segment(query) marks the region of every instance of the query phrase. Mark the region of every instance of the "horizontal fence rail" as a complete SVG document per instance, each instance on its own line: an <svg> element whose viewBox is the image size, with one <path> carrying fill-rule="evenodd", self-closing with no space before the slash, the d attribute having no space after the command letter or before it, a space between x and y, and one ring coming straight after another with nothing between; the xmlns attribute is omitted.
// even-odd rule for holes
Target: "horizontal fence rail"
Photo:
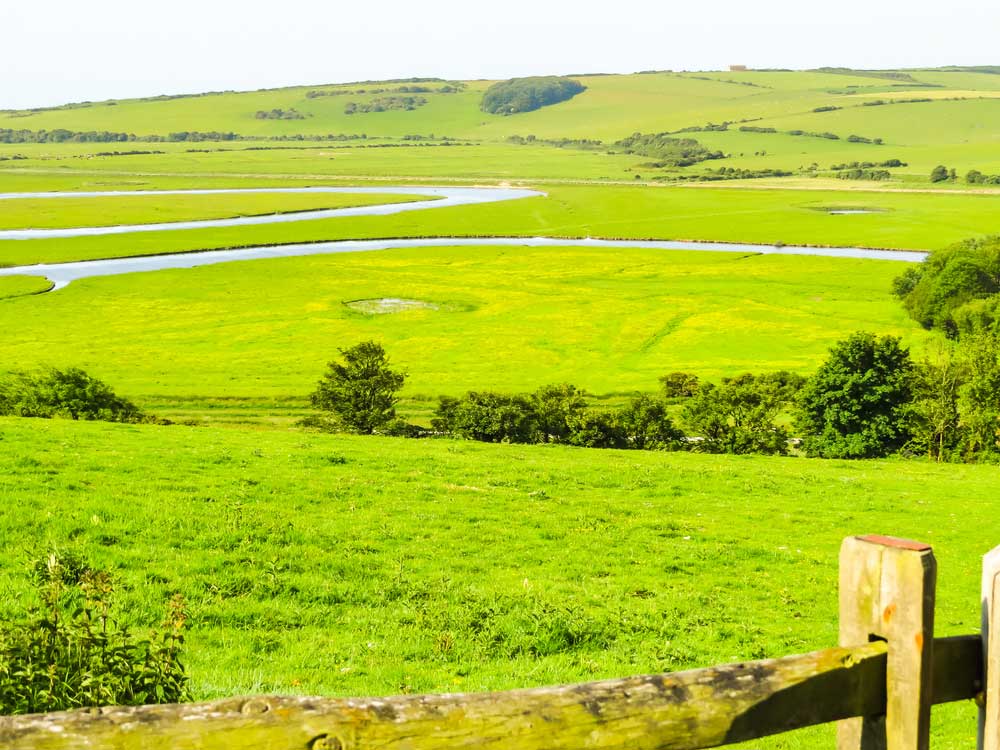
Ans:
<svg viewBox="0 0 1000 750"><path fill-rule="evenodd" d="M933 628L936 564L930 546L881 536L846 538L840 555L840 647L805 654L666 674L504 692L351 699L261 696L192 704L104 708L0 718L0 748L16 750L138 749L211 750L454 750L486 746L517 750L699 750L838 721L838 750L926 750L929 743L930 707L937 704L975 698L981 708L979 742L981 750L1000 750L1000 614L994 603L1000 596L1000 547L985 558L983 581L983 634L934 639Z"/></svg>
<svg viewBox="0 0 1000 750"><path fill-rule="evenodd" d="M187 750L212 748L294 750L359 750L363 748L442 750L494 745L523 750L558 750L630 748L634 750L692 750L743 741L823 723L885 712L887 643L875 642L852 648L833 648L806 654L668 674L496 693L402 696L374 699L342 699L258 697L194 704L84 710L0 719L0 743L5 747L46 750L95 747L123 750L160 747ZM982 650L979 636L938 639L934 645L936 681L931 693L934 704L973 698L982 690Z"/></svg>

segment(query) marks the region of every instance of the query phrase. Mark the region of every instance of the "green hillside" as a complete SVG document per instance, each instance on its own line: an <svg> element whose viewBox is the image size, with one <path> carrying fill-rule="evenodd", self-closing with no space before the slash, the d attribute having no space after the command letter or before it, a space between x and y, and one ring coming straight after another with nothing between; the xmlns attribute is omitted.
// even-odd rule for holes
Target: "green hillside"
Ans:
<svg viewBox="0 0 1000 750"><path fill-rule="evenodd" d="M837 161L863 160L875 150L919 162L920 175L935 157L928 148L946 148L936 158L947 157L986 168L1000 167L986 148L1000 137L997 114L1000 103L1000 76L969 72L911 71L904 80L849 73L750 72L662 73L574 77L587 88L569 101L508 117L484 113L479 106L489 81L350 84L105 102L41 110L0 112L0 128L39 130L109 131L148 136L187 131L215 131L264 138L337 134L375 138L401 138L408 135L443 136L496 144L513 135L533 135L541 139L597 139L610 143L634 132L663 132L730 122L729 137L741 126L835 133L842 140L832 145L815 138L773 137L723 142L731 153L799 151L795 156ZM363 106L383 98L413 96L427 101L414 109L347 113L346 102ZM883 149L859 149L843 140L852 134L885 139ZM298 119L261 119L257 114L274 110L297 113ZM928 103L862 106L876 100L894 101L932 98ZM782 167L794 169L811 162L800 158L779 160ZM755 162L734 157L734 165L752 167ZM415 87L427 90L418 94L391 93ZM817 113L814 109L839 108Z"/></svg>

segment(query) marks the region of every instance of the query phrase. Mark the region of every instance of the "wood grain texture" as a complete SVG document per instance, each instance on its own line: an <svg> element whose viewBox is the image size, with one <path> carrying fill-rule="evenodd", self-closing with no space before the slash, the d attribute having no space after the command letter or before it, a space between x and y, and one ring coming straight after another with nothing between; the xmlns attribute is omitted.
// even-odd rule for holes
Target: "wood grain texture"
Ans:
<svg viewBox="0 0 1000 750"><path fill-rule="evenodd" d="M843 721L838 728L838 749L844 750L929 750L930 708L932 704L933 630L936 563L931 548L921 543L887 537L848 537L842 544L840 560L840 644L859 643L876 639L885 640L889 646L886 677L887 701L884 715L870 715Z"/></svg>
<svg viewBox="0 0 1000 750"><path fill-rule="evenodd" d="M229 749L318 750L436 750L496 746L532 749L627 748L634 750L691 750L741 741L881 710L885 703L886 643L873 643L850 649L835 648L804 655L670 674L492 694L401 696L379 699L332 699L259 697L200 704L107 709L0 718L0 747L28 750L56 750L99 747L114 750L160 747L188 750L225 747Z"/></svg>

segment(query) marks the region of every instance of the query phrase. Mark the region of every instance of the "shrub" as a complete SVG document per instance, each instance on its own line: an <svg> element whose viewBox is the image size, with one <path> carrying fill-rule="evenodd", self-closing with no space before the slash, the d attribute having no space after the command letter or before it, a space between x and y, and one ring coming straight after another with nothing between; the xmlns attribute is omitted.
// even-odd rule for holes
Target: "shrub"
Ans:
<svg viewBox="0 0 1000 750"><path fill-rule="evenodd" d="M788 388L775 377L746 375L724 379L722 385L705 384L697 395L685 404L682 416L686 429L698 439L691 442L693 449L701 452L743 454L753 453L772 454L783 454L787 452L788 432L776 423L776 418L785 401Z"/></svg>
<svg viewBox="0 0 1000 750"><path fill-rule="evenodd" d="M78 420L96 420L133 423L151 420L136 405L124 398L117 396L109 385L78 368L59 370L55 368L36 373L15 373L0 381L0 415L45 418L63 417Z"/></svg>
<svg viewBox="0 0 1000 750"><path fill-rule="evenodd" d="M614 412L604 409L596 409L590 408L579 413L574 420L569 441L572 445L594 448L624 448L628 446L627 438Z"/></svg>
<svg viewBox="0 0 1000 750"><path fill-rule="evenodd" d="M179 702L189 698L187 675L179 658L185 618L182 599L173 599L164 622L145 639L136 638L112 614L113 585L107 573L93 570L76 556L49 554L33 567L40 601L21 618L8 614L0 622L0 714L34 713L107 705L136 705Z"/></svg>
<svg viewBox="0 0 1000 750"><path fill-rule="evenodd" d="M685 398L695 396L699 389L699 380L698 376L690 373L680 372L672 372L659 378L663 391L663 395L667 398Z"/></svg>
<svg viewBox="0 0 1000 750"><path fill-rule="evenodd" d="M936 183L946 181L949 179L949 170L944 165L937 165L932 171L930 175L930 182Z"/></svg>
<svg viewBox="0 0 1000 750"><path fill-rule="evenodd" d="M447 432L455 436L486 442L506 442L525 443L536 442L539 434L537 418L529 398L520 394L511 395L485 391L481 392L470 392L459 398L441 396L432 424L435 430Z"/></svg>
<svg viewBox="0 0 1000 750"><path fill-rule="evenodd" d="M641 450L677 450L682 447L684 435L680 430L676 429L668 415L666 404L662 400L653 398L647 395L641 395L634 398L616 415L618 428L628 447Z"/></svg>
<svg viewBox="0 0 1000 750"><path fill-rule="evenodd" d="M532 408L541 434L540 438L542 442L565 442L570 433L573 420L585 406L585 393L569 383L563 383L544 386L531 395Z"/></svg>

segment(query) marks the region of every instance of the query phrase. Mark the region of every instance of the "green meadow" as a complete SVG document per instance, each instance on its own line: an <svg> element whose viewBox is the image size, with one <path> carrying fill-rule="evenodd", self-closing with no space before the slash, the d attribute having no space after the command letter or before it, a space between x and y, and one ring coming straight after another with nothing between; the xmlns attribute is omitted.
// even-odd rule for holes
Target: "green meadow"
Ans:
<svg viewBox="0 0 1000 750"><path fill-rule="evenodd" d="M398 195L334 194L268 194L183 195L134 195L117 198L91 197L48 199L34 199L28 198L0 200L0 230L31 228L53 228L175 222L248 216L404 202L419 200L411 196Z"/></svg>
<svg viewBox="0 0 1000 750"><path fill-rule="evenodd" d="M740 252L449 246L252 261L87 279L46 295L47 279L0 277L0 372L50 366L83 368L152 413L186 424L142 426L0 418L0 595L13 604L29 602L29 563L50 549L73 551L114 572L125 618L141 629L157 621L168 596L182 592L191 613L185 656L198 699L259 692L346 695L503 689L681 669L813 650L836 643L837 548L848 534L885 533L934 543L939 562L938 635L973 633L978 627L979 558L1000 541L994 526L1000 482L995 468L904 460L854 462L502 445L320 434L295 426L327 362L358 341L377 340L408 375L399 411L426 426L439 396L472 390L529 391L549 383L572 382L606 405L657 388L657 377L679 369L712 381L746 372L814 372L835 342L858 330L899 336L919 359L938 337L910 320L890 291L903 262L760 254L751 245L783 244L935 250L970 237L1000 233L1000 186L964 184L967 169L1000 174L1000 75L915 69L903 77L861 72L709 72L579 76L587 90L562 104L503 118L478 109L488 81L430 82L416 109L347 114L346 103L364 104L401 83L327 85L82 104L0 114L0 136L8 129L126 132L156 141L0 143L0 193L382 185L387 194L156 196L0 200L0 228L93 226L230 217L414 200L392 192L393 184L515 185L547 195L500 203L266 225L0 243L0 266L336 240L411 237L532 237L699 240L746 243ZM681 131L723 157L687 166L655 166L649 156L616 152L612 143L631 134ZM974 742L974 705L936 708L934 747L957 750ZM903 160L886 181L838 179L833 164ZM754 743L754 747L817 748L834 741L831 726ZM791 171L789 176L705 182L719 168ZM184 131L235 133L243 139L167 142L159 138ZM386 314L373 312L384 297L426 303ZM955 169L959 179L931 184L929 171L939 163ZM603 144L545 144L543 139L600 139ZM256 115L275 110L299 113L293 120ZM884 139L882 144L849 142L850 135ZM872 212L831 216L835 208ZM536 135L526 146L508 138Z"/></svg>
<svg viewBox="0 0 1000 750"><path fill-rule="evenodd" d="M0 277L0 300L16 297L39 294L48 291L52 285L48 280L41 277L21 276Z"/></svg>
<svg viewBox="0 0 1000 750"><path fill-rule="evenodd" d="M16 265L211 249L345 239L422 237L547 236L577 238L708 240L762 244L792 244L926 250L941 248L968 237L995 234L1000 228L996 218L1000 195L907 193L819 190L753 190L723 188L561 185L533 185L547 196L490 204L437 208L394 215L310 220L286 224L149 232L139 234L35 240L0 240L0 265ZM862 208L876 212L862 215L830 215L833 208ZM107 198L113 206L127 199Z"/></svg>
<svg viewBox="0 0 1000 750"><path fill-rule="evenodd" d="M28 563L50 547L79 553L115 573L128 615L139 629L156 622L169 595L183 593L191 615L186 656L197 699L261 692L349 695L504 689L682 669L828 647L837 640L837 551L848 533L886 532L933 542L940 568L936 632L941 635L973 633L978 627L979 556L998 542L993 524L1000 485L994 467L935 465L917 462L852 462L631 452L214 429L146 427L3 419L0 423L0 589L10 604L27 600ZM934 746L958 749L974 742L976 706L966 703L935 708ZM832 726L755 742L754 747L811 748L831 745Z"/></svg>
<svg viewBox="0 0 1000 750"><path fill-rule="evenodd" d="M403 395L415 401L472 389L531 390L548 383L570 381L597 395L656 390L658 376L674 370L692 371L709 380L749 371L813 371L833 343L859 328L900 335L919 352L930 336L909 319L891 294L891 281L906 265L895 261L634 249L461 247L404 249L231 263L190 269L85 279L49 295L6 300L0 307L0 324L19 335L0 339L0 361L31 365L81 366L169 414L193 400L231 398L302 402L337 349L367 339L380 340L410 377ZM410 298L436 306L387 314L364 314L345 305L352 300Z"/></svg>

